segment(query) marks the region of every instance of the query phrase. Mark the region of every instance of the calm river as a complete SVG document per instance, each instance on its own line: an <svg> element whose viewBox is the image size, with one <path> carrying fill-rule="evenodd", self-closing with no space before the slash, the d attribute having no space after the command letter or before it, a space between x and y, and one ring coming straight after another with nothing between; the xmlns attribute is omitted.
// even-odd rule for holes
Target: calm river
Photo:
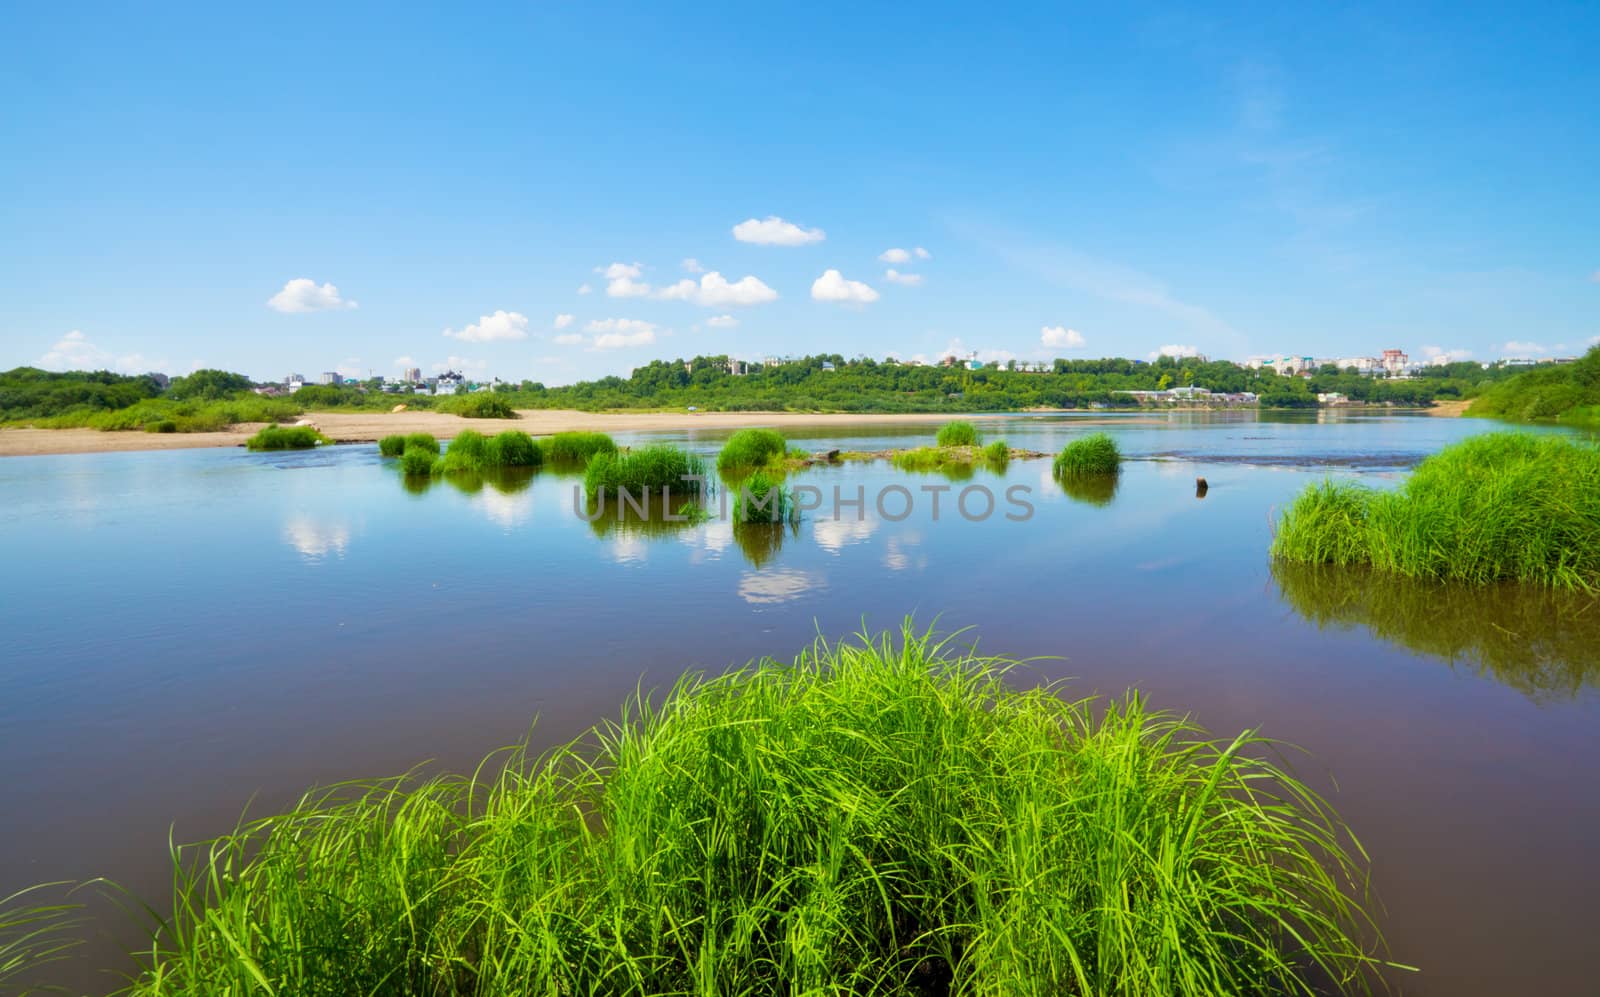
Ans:
<svg viewBox="0 0 1600 997"><path fill-rule="evenodd" d="M1131 687L1227 736L1251 726L1307 749L1292 765L1328 794L1367 846L1394 958L1422 969L1395 979L1404 994L1592 994L1600 816L1600 606L1510 590L1469 594L1334 574L1274 572L1266 554L1275 515L1301 487L1329 473L1393 483L1419 458L1490 424L1412 416L1270 418L1161 415L1102 418L1132 460L1114 492L1067 495L1042 460L958 480L901 473L882 463L813 470L790 478L825 496L795 529L750 537L720 521L694 525L587 523L573 512L574 477L546 472L469 491L447 484L411 490L369 444L274 456L229 449L0 460L0 635L0 757L4 758L0 896L37 881L108 876L161 907L168 898L167 839L193 840L228 829L243 810L281 807L311 784L398 773L425 761L460 769L532 729L539 745L564 740L617 711L635 687L664 687L686 669L721 669L767 654L785 658L816 637L897 625L903 617L969 631L987 652L1033 658L1040 678L1070 678L1073 693L1115 695ZM930 443L934 426L848 427L790 434L804 448L876 449ZM985 420L980 428L1017 446L1054 452L1091 420L1033 415ZM62 976L99 993L116 987L124 936L113 922ZM990 518L964 519L953 500L968 485L985 485L999 500ZM623 435L621 443L667 439L713 455L725 433ZM1024 521L1005 519L1011 487L1033 508ZM914 501L894 497L884 518L872 496L899 484ZM833 517L833 492L868 500ZM926 486L947 485L936 520Z"/></svg>

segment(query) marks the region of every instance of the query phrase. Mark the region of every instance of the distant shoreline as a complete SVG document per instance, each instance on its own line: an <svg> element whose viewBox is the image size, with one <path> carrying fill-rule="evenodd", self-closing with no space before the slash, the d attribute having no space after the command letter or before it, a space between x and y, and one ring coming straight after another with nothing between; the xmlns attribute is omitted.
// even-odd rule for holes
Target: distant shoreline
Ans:
<svg viewBox="0 0 1600 997"><path fill-rule="evenodd" d="M513 427L537 436L570 430L617 432L698 429L727 430L759 426L780 428L852 424L873 425L939 423L955 419L987 419L1004 417L997 413L894 413L696 412L588 412L577 410L520 410L518 420L469 419L421 408L398 413L373 411L316 411L303 416L337 443L366 443L394 433L428 432L445 440L468 428L491 434ZM223 432L168 434L76 428L60 429L0 428L0 457L148 451L241 446L262 424L245 423ZM1084 421L1126 422L1130 418L1159 416L1178 411L1247 411L1186 406L1108 411L1073 409L1029 409L1026 414L1070 414ZM1424 412L1441 416L1459 416L1466 403L1442 403Z"/></svg>

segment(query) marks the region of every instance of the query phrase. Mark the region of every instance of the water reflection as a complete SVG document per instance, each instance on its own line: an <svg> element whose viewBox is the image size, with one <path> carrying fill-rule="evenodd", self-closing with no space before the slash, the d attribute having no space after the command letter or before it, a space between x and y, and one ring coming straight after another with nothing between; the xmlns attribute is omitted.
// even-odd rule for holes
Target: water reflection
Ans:
<svg viewBox="0 0 1600 997"><path fill-rule="evenodd" d="M1116 495L1120 486L1121 474L1107 474L1105 475L1086 475L1060 476L1056 478L1063 492L1071 499L1101 508L1111 503Z"/></svg>
<svg viewBox="0 0 1600 997"><path fill-rule="evenodd" d="M747 603L758 605L778 604L795 600L809 592L823 588L826 584L823 576L817 573L791 569L776 569L769 571L747 571L743 573L738 589L739 596Z"/></svg>
<svg viewBox="0 0 1600 997"><path fill-rule="evenodd" d="M735 523L732 528L733 538L748 561L754 566L759 568L775 557L782 547L786 536L798 536L798 523Z"/></svg>
<svg viewBox="0 0 1600 997"><path fill-rule="evenodd" d="M1282 599L1302 616L1319 627L1364 628L1374 636L1423 654L1466 665L1538 701L1567 700L1600 683L1600 602L1591 596L1528 586L1463 587L1416 581L1364 570L1274 563L1271 570Z"/></svg>
<svg viewBox="0 0 1600 997"><path fill-rule="evenodd" d="M350 542L351 531L348 525L343 523L321 523L304 516L294 516L286 522L284 528L284 540L309 561L320 561L330 555L342 558Z"/></svg>

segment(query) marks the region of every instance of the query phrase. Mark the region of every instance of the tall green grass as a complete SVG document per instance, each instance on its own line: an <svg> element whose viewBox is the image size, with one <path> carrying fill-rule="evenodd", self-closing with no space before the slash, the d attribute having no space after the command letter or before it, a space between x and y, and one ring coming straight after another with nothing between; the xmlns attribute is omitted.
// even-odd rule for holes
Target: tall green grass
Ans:
<svg viewBox="0 0 1600 997"><path fill-rule="evenodd" d="M780 478L759 469L739 483L732 509L732 518L735 523L781 523L795 518L797 513L792 494L782 483Z"/></svg>
<svg viewBox="0 0 1600 997"><path fill-rule="evenodd" d="M480 475L497 469L538 467L543 463L542 450L529 434L515 430L507 430L489 438L473 430L463 430L452 439L442 455L432 462L431 473L437 476L450 476L462 474Z"/></svg>
<svg viewBox="0 0 1600 997"><path fill-rule="evenodd" d="M557 464L582 464L598 452L616 453L618 447L608 434L597 432L569 431L555 434L540 441L547 461Z"/></svg>
<svg viewBox="0 0 1600 997"><path fill-rule="evenodd" d="M973 423L963 420L959 420L945 423L938 431L936 437L936 443L939 447L978 446L980 441L980 436Z"/></svg>
<svg viewBox="0 0 1600 997"><path fill-rule="evenodd" d="M446 397L437 401L434 406L436 410L468 418L518 419L518 415L510 402L497 393L484 391Z"/></svg>
<svg viewBox="0 0 1600 997"><path fill-rule="evenodd" d="M424 450L435 455L439 454L441 449L438 441L432 434L421 432L406 435L403 450L416 448Z"/></svg>
<svg viewBox="0 0 1600 997"><path fill-rule="evenodd" d="M1464 440L1424 460L1396 491L1378 491L1331 481L1309 487L1282 515L1272 544L1273 556L1296 563L1361 564L1402 576L1482 584L1505 580L1592 591L1600 590L1600 446L1564 437L1498 432Z"/></svg>
<svg viewBox="0 0 1600 997"><path fill-rule="evenodd" d="M1056 456L1053 465L1054 472L1059 477L1115 474L1120 469L1121 455L1118 445L1110 435L1101 432L1088 435L1072 441Z"/></svg>
<svg viewBox="0 0 1600 997"><path fill-rule="evenodd" d="M294 426L288 427L274 425L263 428L246 440L246 447L253 451L311 448L333 442L313 427L305 426Z"/></svg>
<svg viewBox="0 0 1600 997"><path fill-rule="evenodd" d="M41 428L91 428L103 431L218 432L237 424L255 422L272 423L298 417L304 409L291 399L259 397L253 394L245 394L234 398L211 401L196 399L149 398L119 409L109 410L75 410L52 417L29 420L28 424ZM171 424L172 430L158 428L167 423Z"/></svg>
<svg viewBox="0 0 1600 997"><path fill-rule="evenodd" d="M536 467L543 463L543 455L540 447L528 433L508 429L488 439L484 455L484 466L497 468L514 467Z"/></svg>
<svg viewBox="0 0 1600 997"><path fill-rule="evenodd" d="M721 470L749 469L762 467L784 457L787 452L787 444L782 434L773 429L750 428L739 430L730 435L717 457L717 467Z"/></svg>
<svg viewBox="0 0 1600 997"><path fill-rule="evenodd" d="M406 448L406 436L399 434L393 434L381 438L378 443L379 455L386 457L400 457Z"/></svg>
<svg viewBox="0 0 1600 997"><path fill-rule="evenodd" d="M684 677L662 701L638 700L586 738L536 759L517 749L487 760L473 776L344 785L306 795L291 812L246 823L222 838L176 850L174 912L157 935L130 995L247 994L1307 994L1368 989L1378 965L1361 896L1366 861L1326 802L1269 760L1271 747L1252 732L1214 741L1182 718L1148 711L1138 698L1097 706L1007 684L1011 662L960 651L908 626L900 634L812 648L787 665L766 659L720 678Z"/></svg>
<svg viewBox="0 0 1600 997"><path fill-rule="evenodd" d="M641 497L645 491L658 493L664 488L673 493L685 496L698 496L703 490L707 467L703 458L671 445L658 444L618 453L600 452L591 457L586 466L584 484L586 495L593 501L602 491L614 497L619 488Z"/></svg>
<svg viewBox="0 0 1600 997"><path fill-rule="evenodd" d="M31 988L24 978L38 979L44 966L71 958L71 951L82 943L75 932L81 922L82 905L53 898L49 895L66 884L55 883L27 888L0 899L0 993L38 993L43 991Z"/></svg>
<svg viewBox="0 0 1600 997"><path fill-rule="evenodd" d="M1009 462L1010 456L1010 450L1005 440L994 440L982 448L982 456L990 465L1003 466Z"/></svg>
<svg viewBox="0 0 1600 997"><path fill-rule="evenodd" d="M434 464L437 459L435 454L422 447L408 446L402 453L399 462L400 471L408 478L425 478L431 476Z"/></svg>

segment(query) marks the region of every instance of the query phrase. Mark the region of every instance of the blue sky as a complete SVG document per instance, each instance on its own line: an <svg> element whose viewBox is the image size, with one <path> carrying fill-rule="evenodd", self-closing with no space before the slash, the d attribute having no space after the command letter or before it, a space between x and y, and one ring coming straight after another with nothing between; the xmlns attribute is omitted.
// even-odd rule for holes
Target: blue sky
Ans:
<svg viewBox="0 0 1600 997"><path fill-rule="evenodd" d="M1392 347L1496 356L1580 351L1600 329L1600 4L1256 5L1198 14L1179 6L955 5L524 5L467 12L400 7L11 6L0 54L0 365L235 368L260 378L332 370L393 374L408 363L559 383L626 370L653 357L827 352L934 357L953 347L998 357L1135 356L1181 346L1228 359L1283 352L1349 357Z"/></svg>

